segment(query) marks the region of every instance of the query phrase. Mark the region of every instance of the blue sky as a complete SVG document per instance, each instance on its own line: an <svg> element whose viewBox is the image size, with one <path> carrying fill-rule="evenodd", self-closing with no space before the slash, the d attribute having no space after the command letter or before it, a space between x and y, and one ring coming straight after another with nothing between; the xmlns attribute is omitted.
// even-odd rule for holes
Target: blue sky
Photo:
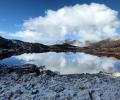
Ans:
<svg viewBox="0 0 120 100"><path fill-rule="evenodd" d="M115 1L111 0L0 0L0 31L3 32L15 32L19 30L21 25L24 21L25 20L29 18L33 18L39 16L44 16L46 10L49 9L56 10L65 6L69 6L77 4L89 3L88 4L92 2L102 3L106 5L115 10L120 11L120 0L113 0Z"/></svg>

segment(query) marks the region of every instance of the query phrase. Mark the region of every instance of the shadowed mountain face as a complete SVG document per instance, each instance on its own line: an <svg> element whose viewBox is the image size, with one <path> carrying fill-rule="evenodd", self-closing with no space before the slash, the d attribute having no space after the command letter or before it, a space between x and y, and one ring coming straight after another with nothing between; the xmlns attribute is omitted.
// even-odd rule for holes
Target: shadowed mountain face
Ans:
<svg viewBox="0 0 120 100"><path fill-rule="evenodd" d="M95 55L102 56L108 56L115 57L119 59L120 57L120 40L111 40L109 39L94 43L89 43L89 46L83 47L73 46L72 44L66 43L61 44L49 45L49 46L38 43L33 43L25 42L17 40L12 40L6 39L2 37L0 37L0 59L2 59L6 57L9 57L13 55L18 55L24 53L37 53L53 51L56 52L74 52L72 53L79 52L83 52Z"/></svg>
<svg viewBox="0 0 120 100"><path fill-rule="evenodd" d="M49 51L50 51L62 52L67 51L65 52L74 50L78 47L76 46L74 46L68 43L59 44L51 45L49 46L38 43L33 43L25 42L17 40L12 40L6 39L2 37L0 37L0 51L7 51L22 52L26 52L27 54L27 52L31 53L29 52L34 53L32 52L37 53Z"/></svg>
<svg viewBox="0 0 120 100"><path fill-rule="evenodd" d="M19 47L17 43L14 43L14 41L10 40L0 37L0 49L10 49L15 47Z"/></svg>
<svg viewBox="0 0 120 100"><path fill-rule="evenodd" d="M2 37L0 37L0 49L18 49L31 51L38 50L38 49L41 50L45 48L46 48L47 50L48 46L41 44L37 43L33 43L25 42L18 40L12 40L6 39Z"/></svg>
<svg viewBox="0 0 120 100"><path fill-rule="evenodd" d="M49 51L48 50L49 47L45 45L37 43L30 43L17 40L12 40L6 39L2 37L0 37L0 59L1 59L12 56L13 55L18 55L23 53L27 53L30 52L28 53L36 52L34 53L43 52Z"/></svg>

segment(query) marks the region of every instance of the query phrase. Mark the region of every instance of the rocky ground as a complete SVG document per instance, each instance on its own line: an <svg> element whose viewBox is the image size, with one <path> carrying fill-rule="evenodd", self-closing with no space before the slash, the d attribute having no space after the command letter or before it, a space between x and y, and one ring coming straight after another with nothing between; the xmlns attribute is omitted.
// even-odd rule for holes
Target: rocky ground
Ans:
<svg viewBox="0 0 120 100"><path fill-rule="evenodd" d="M44 66L38 67L34 65L26 64L28 65L20 65L18 66L8 67L1 65L0 68L0 100L120 100L120 79L119 77L115 77L110 74L105 73L101 72L97 74L80 74L64 75L60 75L59 73L44 69Z"/></svg>

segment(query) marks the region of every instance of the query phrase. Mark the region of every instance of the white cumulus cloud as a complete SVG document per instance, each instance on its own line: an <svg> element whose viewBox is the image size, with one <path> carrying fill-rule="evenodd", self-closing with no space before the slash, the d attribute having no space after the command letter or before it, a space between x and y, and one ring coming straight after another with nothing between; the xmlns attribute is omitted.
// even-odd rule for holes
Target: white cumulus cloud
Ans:
<svg viewBox="0 0 120 100"><path fill-rule="evenodd" d="M69 39L69 37L73 39L76 39L83 43L86 41L98 41L104 39L118 37L119 35L116 31L120 24L118 17L118 12L108 7L103 4L92 3L90 4L81 4L83 5L77 4L73 6L64 7L57 10L58 11L50 10L46 11L46 15L45 16L41 16L34 18L29 19L27 20L23 23L21 31L11 34L16 37L19 37L26 41L44 43L55 43L56 41L60 41L64 40ZM69 36L71 35L72 37Z"/></svg>

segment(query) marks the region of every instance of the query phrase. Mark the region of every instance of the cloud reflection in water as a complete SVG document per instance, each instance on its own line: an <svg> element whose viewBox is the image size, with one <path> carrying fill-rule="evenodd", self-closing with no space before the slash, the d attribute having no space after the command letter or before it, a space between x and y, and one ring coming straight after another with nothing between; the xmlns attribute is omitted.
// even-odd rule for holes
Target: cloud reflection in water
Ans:
<svg viewBox="0 0 120 100"><path fill-rule="evenodd" d="M119 66L118 67L118 63L116 68L116 63L120 62L120 61L114 58L102 57L93 56L88 54L82 53L72 54L74 53L58 53L48 52L50 53L46 53L34 54L36 53L30 54L23 54L19 56L16 56L16 59L23 60L26 62L24 63L29 63L39 65L37 66L45 65L46 67L47 68L54 71L58 71L62 74L66 74L83 73L96 73L100 71L111 72L115 72L117 71Z"/></svg>

